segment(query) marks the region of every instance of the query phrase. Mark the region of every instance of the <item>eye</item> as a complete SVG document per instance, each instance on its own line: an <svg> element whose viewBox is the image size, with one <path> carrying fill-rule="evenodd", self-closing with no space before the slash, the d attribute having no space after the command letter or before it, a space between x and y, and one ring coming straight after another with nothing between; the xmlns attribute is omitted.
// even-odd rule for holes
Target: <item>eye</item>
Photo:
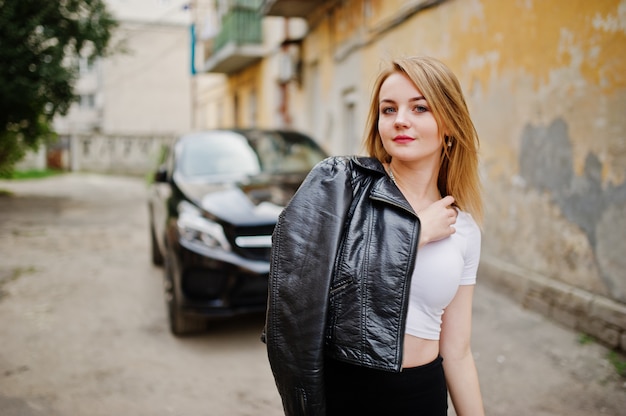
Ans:
<svg viewBox="0 0 626 416"><path fill-rule="evenodd" d="M428 111L428 107L421 105L416 105L414 108L414 110L420 113L426 112Z"/></svg>
<svg viewBox="0 0 626 416"><path fill-rule="evenodd" d="M389 114L395 112L395 108L391 107L384 107L380 110L382 114Z"/></svg>

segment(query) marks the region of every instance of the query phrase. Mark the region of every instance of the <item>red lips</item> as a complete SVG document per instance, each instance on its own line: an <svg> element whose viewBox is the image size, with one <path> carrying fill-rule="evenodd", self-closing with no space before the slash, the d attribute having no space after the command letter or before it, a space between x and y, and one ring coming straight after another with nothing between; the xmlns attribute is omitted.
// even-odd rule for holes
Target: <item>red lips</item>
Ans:
<svg viewBox="0 0 626 416"><path fill-rule="evenodd" d="M409 143L415 140L411 137L406 135L398 135L393 138L393 141L396 143L402 144Z"/></svg>

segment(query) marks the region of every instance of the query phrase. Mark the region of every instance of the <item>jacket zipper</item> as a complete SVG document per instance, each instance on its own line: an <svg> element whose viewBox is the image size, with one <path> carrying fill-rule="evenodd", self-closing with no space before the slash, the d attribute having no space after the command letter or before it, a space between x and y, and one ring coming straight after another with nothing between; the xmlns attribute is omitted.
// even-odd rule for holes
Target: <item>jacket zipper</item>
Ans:
<svg viewBox="0 0 626 416"><path fill-rule="evenodd" d="M350 280L346 280L346 281L329 291L330 295L332 295L337 292L341 290L353 282Z"/></svg>

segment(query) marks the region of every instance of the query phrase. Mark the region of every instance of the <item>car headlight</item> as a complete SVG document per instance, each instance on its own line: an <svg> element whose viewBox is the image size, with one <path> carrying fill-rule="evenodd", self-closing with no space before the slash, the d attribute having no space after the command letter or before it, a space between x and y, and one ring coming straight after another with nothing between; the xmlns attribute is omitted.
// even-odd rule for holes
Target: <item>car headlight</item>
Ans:
<svg viewBox="0 0 626 416"><path fill-rule="evenodd" d="M201 212L198 208L186 201L182 201L178 206L178 216L177 225L180 237L185 240L192 242L198 242L210 248L219 248L230 251L231 247L227 240L222 226L215 222L202 216Z"/></svg>

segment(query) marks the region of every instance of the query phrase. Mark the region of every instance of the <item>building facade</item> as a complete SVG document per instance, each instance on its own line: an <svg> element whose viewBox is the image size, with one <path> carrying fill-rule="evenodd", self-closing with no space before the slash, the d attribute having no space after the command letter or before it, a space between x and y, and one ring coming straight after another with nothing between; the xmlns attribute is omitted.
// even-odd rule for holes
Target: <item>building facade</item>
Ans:
<svg viewBox="0 0 626 416"><path fill-rule="evenodd" d="M221 74L226 80L200 93L198 112L207 114L204 127L253 126L296 128L312 135L331 154L362 153L361 141L372 85L381 61L401 55L432 55L446 62L459 77L481 140L481 169L486 207L481 277L496 282L518 300L575 329L589 333L611 346L626 348L626 212L626 1L536 0L511 1L491 0L261 0L217 1L214 12L219 25L216 36L205 46L202 71ZM246 21L244 14L258 7L252 34L236 29Z"/></svg>
<svg viewBox="0 0 626 416"><path fill-rule="evenodd" d="M120 23L113 35L114 54L90 63L81 58L76 58L74 64L78 66L80 76L75 86L75 92L79 99L70 109L67 115L54 119L54 129L60 136L55 148L48 149L48 166L60 168L124 173L143 174L155 164L161 144L191 129L193 119L192 106L191 54L189 26L190 12L182 0L108 0L107 5Z"/></svg>

